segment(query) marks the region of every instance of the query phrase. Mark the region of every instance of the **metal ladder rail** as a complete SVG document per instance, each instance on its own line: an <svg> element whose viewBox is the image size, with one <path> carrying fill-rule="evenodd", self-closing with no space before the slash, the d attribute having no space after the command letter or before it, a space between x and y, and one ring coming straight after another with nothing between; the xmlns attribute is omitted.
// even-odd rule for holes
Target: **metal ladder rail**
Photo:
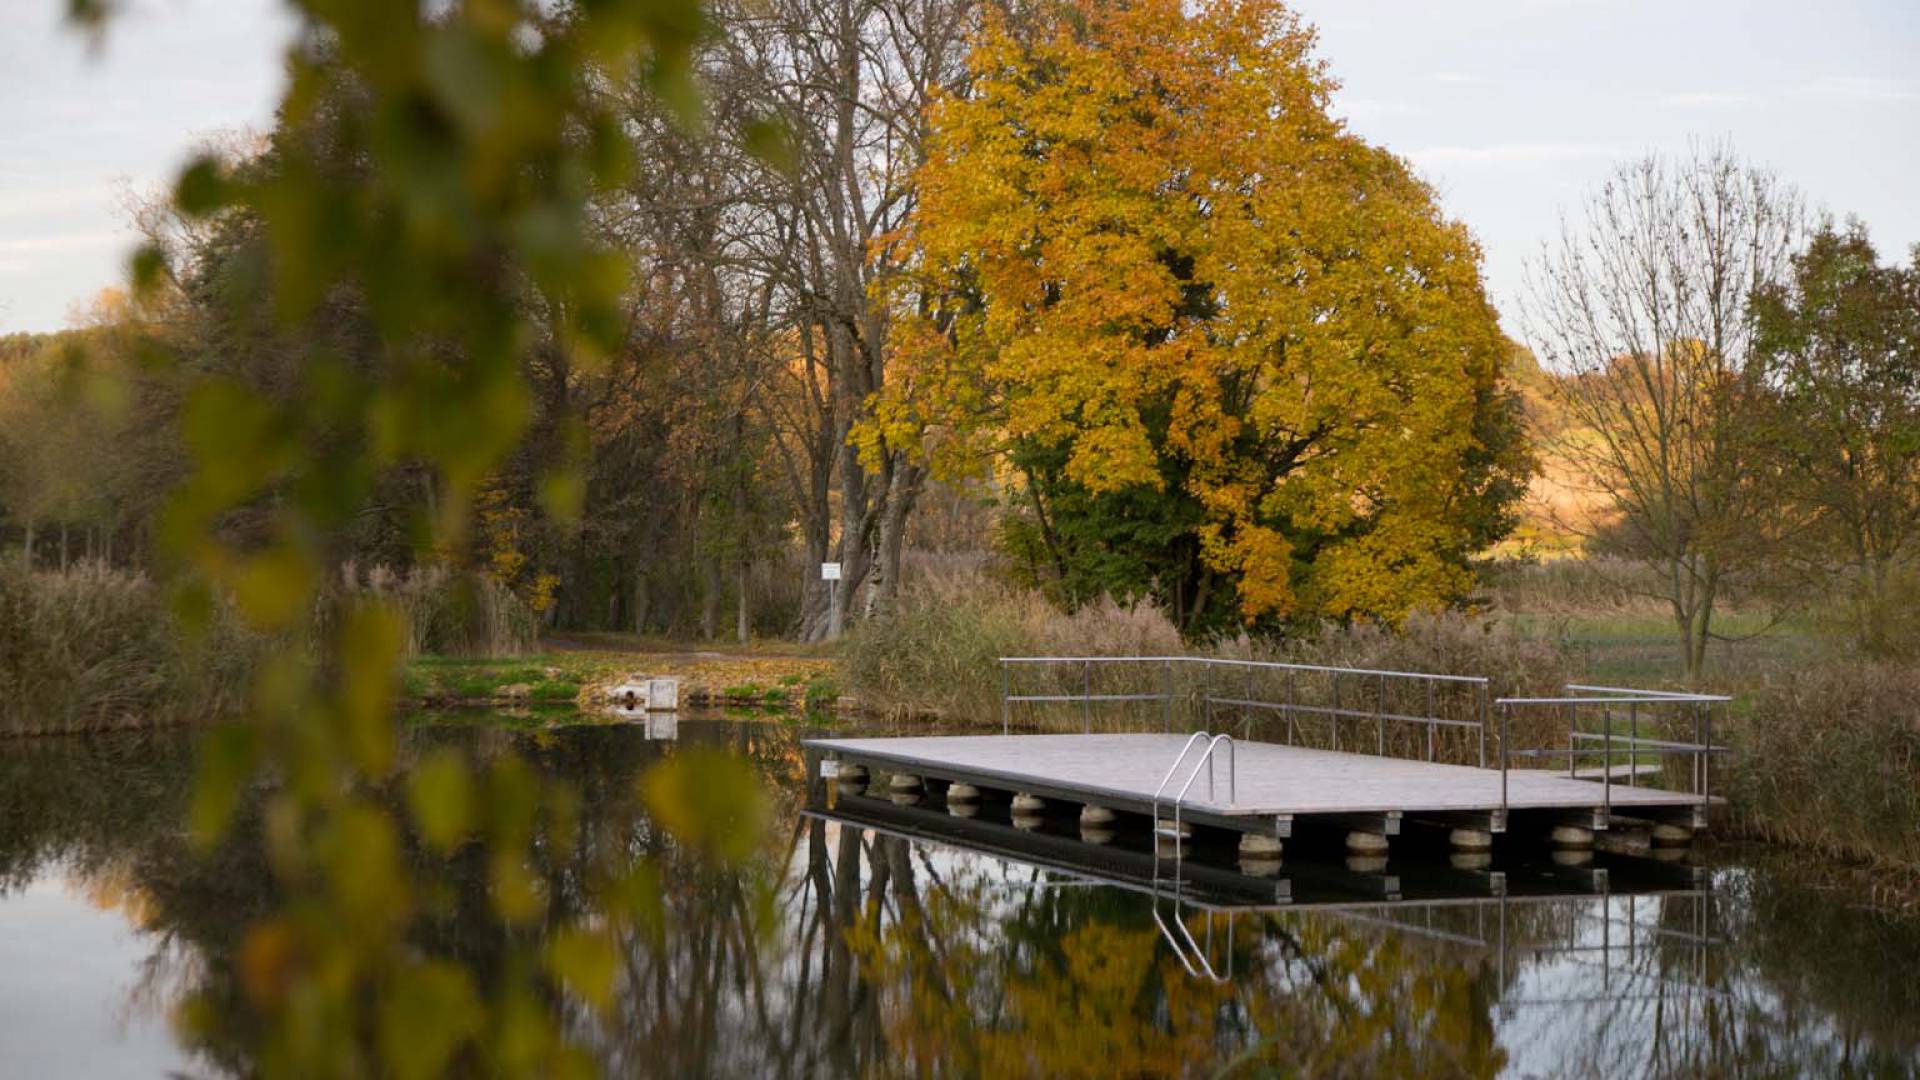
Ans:
<svg viewBox="0 0 1920 1080"><path fill-rule="evenodd" d="M1202 947L1179 917L1180 891L1183 882L1181 841L1182 807L1186 796L1204 768L1208 777L1210 798L1215 791L1213 756L1223 741L1227 748L1229 764L1229 805L1237 799L1237 760L1234 741L1230 734L1209 735L1198 731L1191 736L1155 795L1153 829L1155 836L1154 861L1154 913L1156 922L1191 975L1197 977L1201 974L1216 982L1223 982L1227 979L1216 972ZM1174 841L1174 928L1178 928L1178 939L1162 918L1159 910L1160 854L1159 841L1165 835ZM1200 738L1207 738L1206 746L1173 799L1174 825L1170 834L1160 824L1159 802L1165 788ZM1198 968L1187 960L1179 938L1183 938L1198 963ZM1231 960L1231 938L1229 938L1229 960Z"/></svg>
<svg viewBox="0 0 1920 1080"><path fill-rule="evenodd" d="M1157 893L1153 900L1153 916L1159 930L1190 977L1204 977L1216 983L1228 983L1232 977L1233 947L1233 916L1229 911L1226 942L1227 971L1223 974L1214 968L1205 950L1197 942L1180 917L1181 900L1173 896L1173 913L1172 926L1179 929L1178 937L1170 927L1159 907L1160 899ZM1210 920L1208 938L1212 937ZM1182 937L1187 945L1182 945Z"/></svg>

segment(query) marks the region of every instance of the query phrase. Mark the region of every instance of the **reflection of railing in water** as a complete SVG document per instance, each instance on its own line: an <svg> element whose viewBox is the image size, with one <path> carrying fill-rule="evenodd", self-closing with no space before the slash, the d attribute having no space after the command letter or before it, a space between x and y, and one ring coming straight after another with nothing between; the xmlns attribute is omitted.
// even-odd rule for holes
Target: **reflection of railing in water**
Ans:
<svg viewBox="0 0 1920 1080"><path fill-rule="evenodd" d="M1572 911L1573 922L1598 926L1599 941L1550 943L1513 941L1509 933L1509 909L1529 905L1568 905L1582 902L1566 896L1501 897L1471 901L1477 924L1473 934L1434 927L1433 912L1461 906L1455 901L1411 901L1388 905L1361 905L1313 909L1347 921L1490 953L1496 969L1496 996L1503 1009L1584 1003L1615 1003L1639 996L1613 990L1615 977L1716 997L1726 996L1724 990L1711 986L1710 951L1725 942L1711 932L1712 892L1705 888L1648 896L1603 894L1585 901L1600 906L1600 913ZM1600 972L1601 995L1509 997L1510 980L1523 959L1563 958ZM1670 958L1677 949L1684 949L1693 980L1684 981L1635 969L1634 965L1646 947L1642 938L1662 939L1661 954ZM1655 901L1662 916L1683 903L1690 930L1645 924L1638 916L1642 901ZM1425 924L1408 921L1404 916L1417 910L1428 916ZM1597 966L1576 959L1599 954ZM1625 927L1625 941L1615 939L1619 929ZM1615 906L1625 908L1624 916L1614 915ZM1615 958L1624 960L1625 967L1615 965Z"/></svg>

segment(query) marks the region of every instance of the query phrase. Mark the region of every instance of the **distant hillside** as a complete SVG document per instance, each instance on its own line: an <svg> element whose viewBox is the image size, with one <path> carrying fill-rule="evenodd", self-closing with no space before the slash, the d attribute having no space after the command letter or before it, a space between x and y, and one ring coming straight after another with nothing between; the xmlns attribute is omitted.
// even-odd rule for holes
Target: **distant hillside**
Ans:
<svg viewBox="0 0 1920 1080"><path fill-rule="evenodd" d="M1500 554L1550 557L1579 554L1582 539L1568 524L1589 521L1599 510L1602 500L1584 486L1555 449L1581 439L1584 433L1569 419L1558 395L1560 376L1543 368L1529 350L1517 343L1511 343L1506 377L1522 395L1528 426L1539 460L1539 472L1531 483L1520 522L1511 538L1496 549Z"/></svg>

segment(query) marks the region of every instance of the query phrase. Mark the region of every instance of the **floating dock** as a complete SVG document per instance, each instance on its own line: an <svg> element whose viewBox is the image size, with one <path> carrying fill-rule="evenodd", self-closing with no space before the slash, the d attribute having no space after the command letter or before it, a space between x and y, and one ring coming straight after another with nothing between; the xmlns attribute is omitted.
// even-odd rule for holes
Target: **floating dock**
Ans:
<svg viewBox="0 0 1920 1080"><path fill-rule="evenodd" d="M1232 801L1228 801L1225 760L1199 765L1201 780L1179 803L1185 822L1288 839L1297 824L1318 824L1396 835L1403 818L1501 833L1515 817L1607 829L1615 816L1695 825L1709 800L1707 796L1616 784L1605 801L1601 784L1548 770L1518 769L1506 772L1504 801L1502 770L1257 742L1236 743ZM1163 779L1190 736L1157 734L1089 734L985 735L809 740L805 745L828 760L897 775L1104 808L1116 812L1154 817L1157 790L1163 818L1172 812Z"/></svg>
<svg viewBox="0 0 1920 1080"><path fill-rule="evenodd" d="M1708 822L1710 757L1726 749L1711 744L1712 712L1723 696L1575 685L1565 697L1491 698L1486 678L1181 657L1024 657L1004 659L1002 734L814 739L804 744L824 775L848 777L855 792L880 772L894 791L934 791L951 803L1011 798L1014 813L1038 813L1067 803L1098 824L1129 815L1145 818L1160 837L1185 841L1196 827L1241 834L1243 850L1274 851L1298 834L1343 836L1354 852L1381 854L1406 823L1436 827L1455 849L1488 850L1494 834L1525 830L1565 847L1592 846L1595 833L1624 824L1663 844L1684 844ZM1529 709L1566 717L1564 744L1520 747L1508 720ZM1065 708L1078 733L1015 734L1011 721L1015 704ZM1649 786L1676 755L1690 767L1690 791ZM1015 689L1014 671L1041 672L1047 685ZM1157 720L1160 732L1137 730ZM1564 768L1532 767L1544 759Z"/></svg>

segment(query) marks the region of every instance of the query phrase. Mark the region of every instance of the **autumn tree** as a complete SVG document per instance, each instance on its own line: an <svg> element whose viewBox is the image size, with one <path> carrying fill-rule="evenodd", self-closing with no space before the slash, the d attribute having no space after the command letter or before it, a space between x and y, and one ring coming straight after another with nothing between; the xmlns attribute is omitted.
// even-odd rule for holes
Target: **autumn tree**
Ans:
<svg viewBox="0 0 1920 1080"><path fill-rule="evenodd" d="M1755 357L1749 298L1785 272L1802 228L1800 196L1768 173L1742 164L1727 150L1714 148L1678 160L1653 155L1622 167L1585 203L1584 216L1533 264L1528 311L1529 337L1542 361L1559 375L1559 396L1571 425L1550 450L1593 496L1594 512L1567 525L1583 537L1657 570L1657 598L1669 606L1687 675L1699 673L1713 632L1713 617L1729 586L1767 564L1778 487L1763 474L1758 434L1766 393Z"/></svg>
<svg viewBox="0 0 1920 1080"><path fill-rule="evenodd" d="M1399 158L1350 134L1327 110L1333 83L1313 53L1314 35L1279 3L1147 3L1064 5L1014 21L993 16L974 47L966 90L938 101L916 210L901 240L909 270L887 283L898 369L857 438L865 450L908 444L946 469L999 468L1018 486L1046 559L1093 568L1078 589L1151 587L1195 628L1212 612L1245 621L1315 615L1389 618L1462 595L1471 582L1466 562L1529 468L1500 381L1504 345L1481 285L1476 245Z"/></svg>
<svg viewBox="0 0 1920 1080"><path fill-rule="evenodd" d="M1842 230L1824 225L1794 259L1786 279L1762 287L1753 301L1758 361L1778 405L1767 431L1786 498L1798 512L1792 554L1822 584L1821 595L1844 597L1857 644L1871 653L1886 653L1894 643L1893 627L1903 601L1894 581L1920 557L1920 250L1909 266L1883 265L1863 226L1856 222Z"/></svg>

